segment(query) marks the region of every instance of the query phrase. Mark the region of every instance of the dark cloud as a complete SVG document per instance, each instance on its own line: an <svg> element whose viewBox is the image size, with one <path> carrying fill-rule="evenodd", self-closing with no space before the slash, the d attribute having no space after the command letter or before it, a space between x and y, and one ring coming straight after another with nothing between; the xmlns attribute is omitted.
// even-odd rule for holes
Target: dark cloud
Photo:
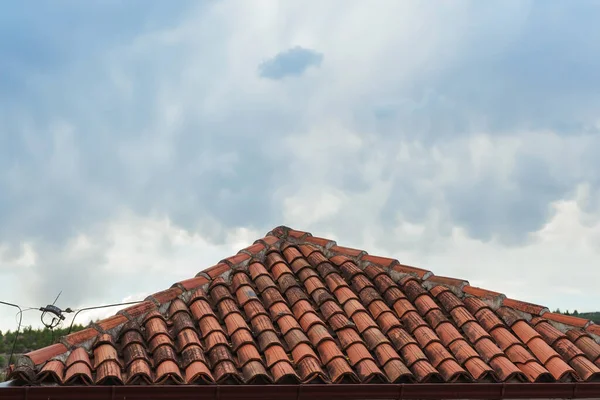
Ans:
<svg viewBox="0 0 600 400"><path fill-rule="evenodd" d="M315 50L307 49L298 46L282 52L270 59L262 63L259 67L259 75L264 78L278 80L290 76L300 76L311 66L317 67L321 65L323 59L323 55Z"/></svg>

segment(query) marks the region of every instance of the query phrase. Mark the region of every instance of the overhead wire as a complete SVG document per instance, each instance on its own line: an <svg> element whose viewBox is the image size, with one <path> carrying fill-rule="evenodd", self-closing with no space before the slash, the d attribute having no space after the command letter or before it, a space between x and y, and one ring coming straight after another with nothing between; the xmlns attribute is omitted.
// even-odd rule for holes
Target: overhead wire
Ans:
<svg viewBox="0 0 600 400"><path fill-rule="evenodd" d="M75 312L75 314L72 319L71 324L67 333L68 334L71 332L74 324L75 320L80 312L84 311L88 311L98 309L113 307L120 306L137 304L142 302L144 300L140 300L138 301L124 302L120 303L110 304L98 306L88 307L72 310L69 309L65 310L65 312L69 312L68 310L71 312Z"/></svg>
<svg viewBox="0 0 600 400"><path fill-rule="evenodd" d="M73 328L75 320L81 312L112 307L131 305L143 302L143 300L108 304L97 306L86 307L77 309L66 308L64 311L55 305L62 292L62 290L55 299L53 304L42 307L21 307L20 305L8 302L0 301L0 304L16 308L19 309L15 316L15 322L17 322L17 328L13 342L9 359L9 365L12 363L17 341L22 327L23 313L29 311L36 310L42 312L40 319L43 325L51 330L52 334L52 342L54 342L54 329L61 324L65 319L64 313L75 313L71 321L67 334L70 334ZM44 318L48 313L54 315L50 322L45 321Z"/></svg>
<svg viewBox="0 0 600 400"><path fill-rule="evenodd" d="M9 359L9 365L11 364L16 346L22 323L22 315L24 311L27 311L37 308L33 307L28 307L27 306L25 310L23 310L23 308L17 304L1 301L0 300L0 304L16 308L19 310L17 314L15 314L19 316L17 331L15 333L15 338L14 338Z"/></svg>

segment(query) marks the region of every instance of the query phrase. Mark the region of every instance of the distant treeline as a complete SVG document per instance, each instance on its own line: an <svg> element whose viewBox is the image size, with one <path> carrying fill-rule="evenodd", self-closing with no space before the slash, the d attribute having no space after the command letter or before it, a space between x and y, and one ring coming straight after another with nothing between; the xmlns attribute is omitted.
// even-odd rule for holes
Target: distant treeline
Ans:
<svg viewBox="0 0 600 400"><path fill-rule="evenodd" d="M8 363L13 344L15 342L15 347L14 351L15 355L23 354L34 350L48 346L58 341L59 338L67 334L69 328L64 328L51 330L47 328L41 329L34 329L29 326L20 330L16 342L15 341L16 332L9 331L5 332L0 331L0 372L5 369ZM73 325L72 332L78 331L84 329L84 325Z"/></svg>

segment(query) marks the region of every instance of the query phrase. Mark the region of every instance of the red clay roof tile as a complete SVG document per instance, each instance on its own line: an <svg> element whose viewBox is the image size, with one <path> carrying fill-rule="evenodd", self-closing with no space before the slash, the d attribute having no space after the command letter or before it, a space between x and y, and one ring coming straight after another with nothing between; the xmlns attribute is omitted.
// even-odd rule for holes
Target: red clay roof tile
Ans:
<svg viewBox="0 0 600 400"><path fill-rule="evenodd" d="M81 384L90 385L93 383L91 367L87 364L82 362L79 362L74 364L67 368L63 381L59 383L68 384Z"/></svg>
<svg viewBox="0 0 600 400"><path fill-rule="evenodd" d="M325 238L315 237L306 237L305 242L312 244L313 244L324 247L333 246L336 244L335 241L330 240Z"/></svg>
<svg viewBox="0 0 600 400"><path fill-rule="evenodd" d="M255 255L266 249L266 246L262 243L258 242L239 251L239 253L246 253L251 255Z"/></svg>
<svg viewBox="0 0 600 400"><path fill-rule="evenodd" d="M496 327L503 326L504 324L492 310L488 308L483 308L474 314L476 318L484 329L489 332L492 332Z"/></svg>
<svg viewBox="0 0 600 400"><path fill-rule="evenodd" d="M504 326L500 326L492 330L489 330L495 341L500 347L503 351L507 351L511 346L521 343L518 338L505 327Z"/></svg>
<svg viewBox="0 0 600 400"><path fill-rule="evenodd" d="M121 368L117 362L111 360L101 363L96 369L95 384L100 385L106 384L111 385L122 384L123 382L121 372Z"/></svg>
<svg viewBox="0 0 600 400"><path fill-rule="evenodd" d="M427 280L428 283L447 286L451 287L455 287L461 291L464 286L469 285L469 282L465 280L447 277L432 275Z"/></svg>
<svg viewBox="0 0 600 400"><path fill-rule="evenodd" d="M572 326L583 328L587 327L591 323L590 321L582 318L549 312L543 314L543 317L547 319L567 325Z"/></svg>
<svg viewBox="0 0 600 400"><path fill-rule="evenodd" d="M176 287L172 287L172 288L156 293L152 294L149 298L155 301L159 304L167 303L168 302L174 299L178 296L183 292L180 288Z"/></svg>
<svg viewBox="0 0 600 400"><path fill-rule="evenodd" d="M188 365L185 369L185 382L188 384L209 384L214 382L214 380L210 371L210 370L204 362L198 361L194 361Z"/></svg>
<svg viewBox="0 0 600 400"><path fill-rule="evenodd" d="M488 304L481 299L476 297L475 297L470 296L463 299L463 303L472 314L475 315L480 311L483 309L491 309Z"/></svg>
<svg viewBox="0 0 600 400"><path fill-rule="evenodd" d="M339 246L333 241L279 226L266 237L192 278L182 281L148 299L94 325L102 332L89 328L63 339L74 351L53 361L68 349L60 343L26 355L35 364L34 373L13 372L12 377L28 383L35 378L60 384L224 384L340 382L491 382L575 380L591 381L600 379L600 345L595 339L600 330L587 320L550 313L545 307L506 298L500 293L473 287L465 280L434 276L427 270L403 265L394 259L369 255L361 250Z"/></svg>
<svg viewBox="0 0 600 400"><path fill-rule="evenodd" d="M116 348L111 344L101 344L94 349L94 368L98 368L101 364L107 361L113 361L118 363L116 364L120 364L119 359Z"/></svg>
<svg viewBox="0 0 600 400"><path fill-rule="evenodd" d="M330 249L331 251L337 254L345 255L351 257L358 257L362 255L366 254L366 252L362 250L346 247L339 246L335 245L337 246L332 246Z"/></svg>
<svg viewBox="0 0 600 400"><path fill-rule="evenodd" d="M503 300L503 305L523 312L535 315L541 315L549 311L546 307L513 299L507 298Z"/></svg>
<svg viewBox="0 0 600 400"><path fill-rule="evenodd" d="M156 309L156 305L150 301L145 301L140 303L126 308L120 311L119 314L123 314L132 318L136 318L137 317L145 314L152 310Z"/></svg>
<svg viewBox="0 0 600 400"><path fill-rule="evenodd" d="M597 325L592 323L586 327L586 331L595 335L600 336L600 325Z"/></svg>
<svg viewBox="0 0 600 400"><path fill-rule="evenodd" d="M177 283L187 291L189 291L205 284L209 283L209 281L206 277L202 276L198 276L200 277L196 277L184 280Z"/></svg>
<svg viewBox="0 0 600 400"><path fill-rule="evenodd" d="M552 375L543 367L536 361L530 361L519 364L519 368L527 377L531 382L549 382L553 381Z"/></svg>
<svg viewBox="0 0 600 400"><path fill-rule="evenodd" d="M366 255L362 257L362 261L365 261L387 269L399 264L399 261L395 259L390 258L371 255Z"/></svg>
<svg viewBox="0 0 600 400"><path fill-rule="evenodd" d="M82 343L94 338L100 334L96 329L92 328L88 328L68 335L63 339L71 346L75 346Z"/></svg>
<svg viewBox="0 0 600 400"><path fill-rule="evenodd" d="M128 321L127 318L121 315L115 315L113 316L98 322L96 325L102 329L102 330L107 331L122 325Z"/></svg>
<svg viewBox="0 0 600 400"><path fill-rule="evenodd" d="M149 364L147 360L143 359L135 359L129 366L127 370L128 374L127 383L128 385L135 384L150 384L153 382L152 375L152 371Z"/></svg>
<svg viewBox="0 0 600 400"><path fill-rule="evenodd" d="M480 297L491 297L504 296L503 294L493 291L476 287L474 287L470 285L465 285L462 289L464 292L473 296Z"/></svg>
<svg viewBox="0 0 600 400"><path fill-rule="evenodd" d="M68 350L62 343L57 343L50 346L35 350L26 354L27 357L36 365L41 364L47 360L58 355L62 354Z"/></svg>
<svg viewBox="0 0 600 400"><path fill-rule="evenodd" d="M67 369L75 364L80 363L86 364L90 369L92 365L89 356L87 352L83 347L79 347L72 351L67 358L66 365Z"/></svg>
<svg viewBox="0 0 600 400"><path fill-rule="evenodd" d="M500 356L493 359L488 364L493 368L497 375L500 381L505 382L523 382L528 380L527 376L525 373L509 360L509 358Z"/></svg>
<svg viewBox="0 0 600 400"><path fill-rule="evenodd" d="M409 274L417 277L424 280L425 279L432 275L431 271L426 270L419 268L411 266L399 264L391 266L391 269L397 272L404 274Z"/></svg>
<svg viewBox="0 0 600 400"><path fill-rule="evenodd" d="M221 261L221 263L224 263L231 267L234 267L247 261L251 258L251 256L247 254L241 253L243 254L238 254L227 258ZM206 271L212 278L216 277L212 275L219 275L222 273L218 273L218 269L214 269L209 272L208 270ZM220 268L223 269L222 265Z"/></svg>
<svg viewBox="0 0 600 400"><path fill-rule="evenodd" d="M201 271L201 273L203 273L214 279L214 278L219 276L224 273L231 270L231 266L228 264L223 262Z"/></svg>
<svg viewBox="0 0 600 400"><path fill-rule="evenodd" d="M63 362L58 360L51 360L44 365L41 369L37 376L37 380L41 382L62 382L64 374L65 366Z"/></svg>

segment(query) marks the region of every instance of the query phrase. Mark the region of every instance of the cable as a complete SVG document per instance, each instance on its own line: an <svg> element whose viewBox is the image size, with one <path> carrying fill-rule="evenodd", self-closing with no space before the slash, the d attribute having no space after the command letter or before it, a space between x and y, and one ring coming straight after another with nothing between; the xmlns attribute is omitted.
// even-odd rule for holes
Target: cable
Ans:
<svg viewBox="0 0 600 400"><path fill-rule="evenodd" d="M75 315L74 315L69 328L67 335L70 334L74 324L74 322L79 313L83 311L87 311L92 310L112 307L124 305L130 305L137 304L143 302L143 300L138 300L140 301L125 302L99 306L89 307L74 310L68 309L67 309L63 312L75 312Z"/></svg>
<svg viewBox="0 0 600 400"><path fill-rule="evenodd" d="M11 364L13 357L16 344L20 331L22 323L22 315L24 311L19 305L2 301L0 301L0 304L17 308L20 311L16 314L19 315L19 318L17 330L15 333L15 338L14 338L12 347L9 359L9 365ZM37 308L31 307L29 307L25 309L28 310L35 309Z"/></svg>
<svg viewBox="0 0 600 400"><path fill-rule="evenodd" d="M52 328L50 328L51 334L51 344L54 344L55 342L55 330ZM57 327L55 328L59 329L62 329L62 325L63 321L60 321Z"/></svg>
<svg viewBox="0 0 600 400"><path fill-rule="evenodd" d="M54 305L62 293L62 290L55 299L53 304L42 307L27 307L23 308L17 304L1 301L0 304L16 308L19 310L15 316L16 318L18 315L18 324L9 359L9 365L12 363L15 349L22 325L23 312L34 310L42 311L42 313L40 318L43 325L52 331L52 342L54 342L54 329L62 323L65 319L64 313L75 313L71 322L67 335L71 333L75 320L80 312L112 307L137 304L143 302L143 300L110 304L106 305L88 307L72 310L70 307L63 310ZM54 315L49 323L43 318L48 314Z"/></svg>
<svg viewBox="0 0 600 400"><path fill-rule="evenodd" d="M20 308L22 307L16 304L11 303L2 301L0 301L0 305L1 304L14 307L16 308ZM40 309L37 307L25 307L24 306L25 310L34 309Z"/></svg>
<svg viewBox="0 0 600 400"><path fill-rule="evenodd" d="M18 325L18 322L17 317L21 314L25 313L25 312L34 310L38 310L40 309L33 307L29 307L31 308L26 308L21 311L18 311L15 315L15 321Z"/></svg>

